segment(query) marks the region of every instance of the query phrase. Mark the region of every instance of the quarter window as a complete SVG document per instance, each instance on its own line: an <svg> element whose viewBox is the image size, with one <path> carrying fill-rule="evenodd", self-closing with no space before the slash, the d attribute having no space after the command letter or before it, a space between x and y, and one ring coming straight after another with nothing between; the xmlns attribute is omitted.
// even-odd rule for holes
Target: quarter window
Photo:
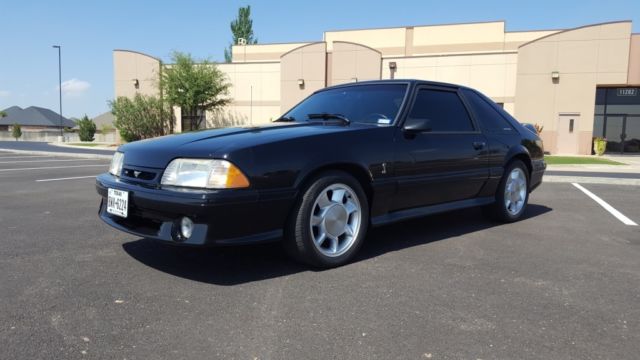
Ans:
<svg viewBox="0 0 640 360"><path fill-rule="evenodd" d="M514 130L513 128L508 122L495 108L479 95L475 92L467 89L463 89L464 96L468 101L479 122L483 130L494 133L509 133Z"/></svg>
<svg viewBox="0 0 640 360"><path fill-rule="evenodd" d="M409 117L413 119L424 119L428 120L432 132L464 132L475 131L468 113L464 105L456 92L428 89L419 89L415 102L411 111Z"/></svg>

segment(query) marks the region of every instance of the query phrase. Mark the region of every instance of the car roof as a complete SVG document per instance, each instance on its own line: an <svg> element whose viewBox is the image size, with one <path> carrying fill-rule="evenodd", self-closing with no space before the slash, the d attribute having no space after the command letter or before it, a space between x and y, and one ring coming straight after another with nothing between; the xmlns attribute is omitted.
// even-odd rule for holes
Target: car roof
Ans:
<svg viewBox="0 0 640 360"><path fill-rule="evenodd" d="M414 79L387 79L383 80L371 80L354 82L341 84L327 87L316 91L317 92L330 89L345 87L357 86L366 85L371 85L396 84L423 85L430 85L434 86L454 88L454 89L461 88L467 88L467 87L460 85L449 83L439 82L426 80Z"/></svg>

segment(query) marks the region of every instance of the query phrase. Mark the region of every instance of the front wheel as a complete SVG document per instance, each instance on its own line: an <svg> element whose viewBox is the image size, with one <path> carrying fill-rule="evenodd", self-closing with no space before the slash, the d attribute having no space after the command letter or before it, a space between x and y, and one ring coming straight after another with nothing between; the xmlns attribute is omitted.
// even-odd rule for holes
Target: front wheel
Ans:
<svg viewBox="0 0 640 360"><path fill-rule="evenodd" d="M305 263L320 267L333 267L345 264L353 257L361 245L366 233L369 220L369 213L367 197L358 181L347 173L332 171L321 174L317 177L303 190L303 194L296 207L289 221L285 242L286 249L296 259Z"/></svg>
<svg viewBox="0 0 640 360"><path fill-rule="evenodd" d="M519 220L525 211L528 202L529 192L529 181L528 170L524 163L518 159L509 164L502 179L501 180L496 193L496 203L491 206L490 210L491 214L495 219L506 222L513 222Z"/></svg>

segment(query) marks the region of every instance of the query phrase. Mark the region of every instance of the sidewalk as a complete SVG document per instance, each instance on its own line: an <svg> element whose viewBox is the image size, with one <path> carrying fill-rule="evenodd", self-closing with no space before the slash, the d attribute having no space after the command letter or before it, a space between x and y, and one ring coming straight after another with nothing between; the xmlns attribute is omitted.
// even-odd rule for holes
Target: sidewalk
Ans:
<svg viewBox="0 0 640 360"><path fill-rule="evenodd" d="M633 185L640 186L640 155L612 155L606 154L605 158L625 164L625 165L580 164L572 165L548 165L543 181L548 182L566 182L587 183L604 184L627 185Z"/></svg>
<svg viewBox="0 0 640 360"><path fill-rule="evenodd" d="M96 145L94 146L90 146L74 145L74 143L49 143L49 145L60 147L75 149L99 150L102 150L115 151L118 147L119 146L107 143L91 143Z"/></svg>
<svg viewBox="0 0 640 360"><path fill-rule="evenodd" d="M640 173L640 155L608 155L602 156L607 159L625 164L626 165L614 165L592 164L561 165L548 165L547 170L562 171L594 172L628 173Z"/></svg>

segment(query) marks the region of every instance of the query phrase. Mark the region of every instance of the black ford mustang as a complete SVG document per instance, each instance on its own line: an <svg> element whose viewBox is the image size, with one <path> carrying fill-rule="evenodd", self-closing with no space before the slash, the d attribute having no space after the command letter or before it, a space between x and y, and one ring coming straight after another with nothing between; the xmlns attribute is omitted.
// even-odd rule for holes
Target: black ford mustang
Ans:
<svg viewBox="0 0 640 360"><path fill-rule="evenodd" d="M525 210L530 192L541 183L545 167L542 143L538 135L524 127L493 102L475 90L455 85L413 80L387 80L340 85L317 91L271 124L257 127L216 129L162 137L123 145L114 156L109 173L98 176L96 186L101 197L100 216L110 226L136 235L175 244L202 245L245 244L282 239L287 251L297 259L319 267L338 266L349 261L361 246L368 228L410 218L474 206L484 206L495 218L508 222L518 220Z"/></svg>

